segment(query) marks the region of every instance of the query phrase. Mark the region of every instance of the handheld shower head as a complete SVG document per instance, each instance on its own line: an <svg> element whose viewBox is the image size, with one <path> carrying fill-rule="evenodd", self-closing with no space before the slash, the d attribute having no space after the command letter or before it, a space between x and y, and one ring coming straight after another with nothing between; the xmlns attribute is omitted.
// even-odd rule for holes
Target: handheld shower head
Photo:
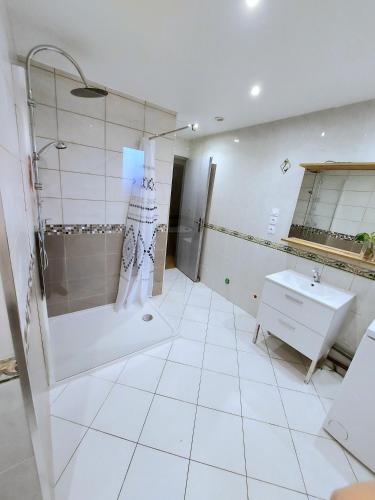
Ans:
<svg viewBox="0 0 375 500"><path fill-rule="evenodd" d="M67 145L62 141L51 141L41 148L35 155L36 159L39 159L42 153L46 151L48 149L53 146L55 146L56 149L61 150L67 149Z"/></svg>
<svg viewBox="0 0 375 500"><path fill-rule="evenodd" d="M77 97L88 98L97 98L104 97L108 95L107 91L103 89L95 87L85 86L86 87L82 87L76 88L71 90L71 94Z"/></svg>

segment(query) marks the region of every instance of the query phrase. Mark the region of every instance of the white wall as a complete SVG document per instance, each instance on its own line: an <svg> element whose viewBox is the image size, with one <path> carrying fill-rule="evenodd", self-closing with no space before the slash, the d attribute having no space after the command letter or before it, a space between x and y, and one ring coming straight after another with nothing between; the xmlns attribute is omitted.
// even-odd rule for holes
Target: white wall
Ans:
<svg viewBox="0 0 375 500"><path fill-rule="evenodd" d="M26 305L30 262L34 244L34 225L32 205L33 196L29 180L29 156L27 119L25 119L26 98L24 74L11 64L15 61L6 8L3 0L0 0L0 93L1 97L0 116L0 189L6 228L6 236L10 255L20 321L24 333L26 325ZM3 500L10 500L16 498L42 498L36 466L45 474L51 461L49 435L49 410L47 377L44 363L39 318L39 307L43 306L36 292L37 286L34 275L34 290L31 296L30 326L28 339L29 351L25 351L27 358L28 375L21 373L23 382L28 379L32 387L33 404L28 407L28 421L26 421L22 394L20 388L20 378L0 385L0 414L1 418L0 437L0 495ZM12 354L8 316L3 297L0 299L0 356ZM50 487L46 481L45 498L49 498ZM28 422L32 430L32 447ZM34 424L41 425L37 430ZM46 450L48 456L42 456Z"/></svg>
<svg viewBox="0 0 375 500"><path fill-rule="evenodd" d="M208 222L277 242L288 234L305 170L298 166L300 162L347 161L372 161L375 157L375 101L363 103L325 111L203 138L193 142L192 155L212 155L217 167ZM256 315L259 299L253 299L253 294L260 295L265 275L287 268L295 268L310 275L315 263L213 231L208 229L204 249L201 275L203 281L251 313ZM375 316L375 308L371 299L375 294L375 282L327 267L323 271L323 280L359 293L358 297L338 342L348 350L354 351L367 326ZM272 208L280 208L280 215L275 235L267 235L267 227ZM293 165L288 173L283 175L279 167L287 157ZM224 285L225 276L231 279L230 285ZM235 143L233 138L238 138L239 142Z"/></svg>

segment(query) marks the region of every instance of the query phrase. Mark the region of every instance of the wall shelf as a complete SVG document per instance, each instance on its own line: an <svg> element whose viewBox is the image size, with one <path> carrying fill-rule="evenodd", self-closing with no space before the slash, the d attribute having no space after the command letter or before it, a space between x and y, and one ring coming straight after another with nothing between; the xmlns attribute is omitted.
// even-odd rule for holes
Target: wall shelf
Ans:
<svg viewBox="0 0 375 500"><path fill-rule="evenodd" d="M375 162L327 162L325 163L302 163L299 165L303 168L316 172L316 171L331 170L375 170Z"/></svg>
<svg viewBox="0 0 375 500"><path fill-rule="evenodd" d="M330 255L333 255L339 258L343 258L363 264L367 266L375 266L375 261L369 261L364 259L357 253L352 252L321 244L298 238L292 237L288 237L281 240L290 244L294 244L302 247L317 251L324 252Z"/></svg>

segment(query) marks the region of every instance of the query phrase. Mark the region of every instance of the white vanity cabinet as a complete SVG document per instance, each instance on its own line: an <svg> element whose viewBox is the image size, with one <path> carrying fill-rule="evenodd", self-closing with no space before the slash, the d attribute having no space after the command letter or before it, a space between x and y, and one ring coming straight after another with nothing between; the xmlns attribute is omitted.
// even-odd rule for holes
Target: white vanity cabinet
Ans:
<svg viewBox="0 0 375 500"><path fill-rule="evenodd" d="M266 277L257 318L257 327L253 342L256 342L260 327L282 340L312 360L311 366L304 381L309 382L319 360L327 355L335 340L344 321L354 295L346 291L321 283L317 283L308 277L291 270L286 270Z"/></svg>

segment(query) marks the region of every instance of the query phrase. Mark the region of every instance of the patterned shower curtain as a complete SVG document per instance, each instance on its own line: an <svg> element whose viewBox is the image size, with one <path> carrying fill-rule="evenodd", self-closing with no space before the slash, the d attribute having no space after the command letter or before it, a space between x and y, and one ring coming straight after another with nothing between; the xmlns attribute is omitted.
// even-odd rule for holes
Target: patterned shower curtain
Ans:
<svg viewBox="0 0 375 500"><path fill-rule="evenodd" d="M144 137L142 147L143 151L134 150L126 148L124 152L124 169L128 172L132 171L133 182L127 217L122 255L119 287L116 302L116 311L137 302L143 304L152 293L157 219L157 211L155 189L155 141Z"/></svg>

